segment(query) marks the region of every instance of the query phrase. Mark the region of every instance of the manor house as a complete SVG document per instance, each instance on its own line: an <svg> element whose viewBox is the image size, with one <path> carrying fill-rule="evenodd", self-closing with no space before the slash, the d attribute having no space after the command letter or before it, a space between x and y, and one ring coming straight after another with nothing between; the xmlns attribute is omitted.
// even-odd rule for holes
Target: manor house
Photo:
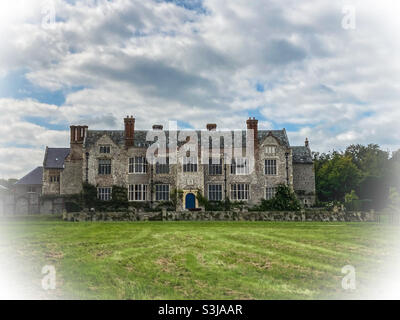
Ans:
<svg viewBox="0 0 400 320"><path fill-rule="evenodd" d="M177 140L176 151L178 161L174 163L170 162L171 145L167 146L164 162L160 163L149 163L146 158L146 151L155 142L145 140L149 130L135 130L135 118L127 116L124 120L125 130L89 130L88 126L74 125L70 127L70 148L46 148L42 172L42 195L54 195L54 200L59 195L73 194L81 191L83 181L96 186L99 199L106 201L111 199L113 185L126 187L129 201L148 202L151 207L162 201L169 201L173 190L183 190L183 195L180 209L185 210L196 208L200 205L196 198L196 192L200 191L208 200L219 201L228 198L232 201L243 201L253 205L259 203L261 199L273 198L278 184L286 184L294 191L301 202L307 207L315 202L315 178L311 151L307 138L304 146L290 146L286 130L258 130L258 120L250 118L246 121L247 130L241 130L243 154L246 154L247 144L251 141L254 152L254 170L249 170L247 157L234 158L228 163L224 157L224 144L222 139L219 158L215 160L215 153L209 162L200 161L201 155L200 141L197 156L190 155L184 146L193 142L189 137ZM202 132L218 131L216 124L208 124L204 130L193 131L200 137ZM168 138L172 133L166 130L160 125L154 125L151 131L164 132ZM54 211L54 201L39 211ZM173 132L179 137L186 136L186 130Z"/></svg>

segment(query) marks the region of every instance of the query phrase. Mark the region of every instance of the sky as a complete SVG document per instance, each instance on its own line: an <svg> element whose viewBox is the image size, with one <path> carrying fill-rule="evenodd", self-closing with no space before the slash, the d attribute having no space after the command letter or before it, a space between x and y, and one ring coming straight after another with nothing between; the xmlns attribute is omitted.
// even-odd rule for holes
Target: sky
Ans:
<svg viewBox="0 0 400 320"><path fill-rule="evenodd" d="M180 0L173 1L151 0L68 0L0 1L0 178L20 178L43 162L45 147L67 147L69 143L69 125L86 124L91 129L122 129L125 115L134 115L137 129L148 129L154 124L163 124L165 128L169 120L176 120L181 128L205 129L207 123L217 123L219 128L243 129L249 116L259 119L259 129L286 129L291 145L303 145L307 136L313 151L343 150L351 143L376 143L386 150L394 151L400 148L399 108L400 86L400 34L400 1L320 1L264 0L254 1Z"/></svg>

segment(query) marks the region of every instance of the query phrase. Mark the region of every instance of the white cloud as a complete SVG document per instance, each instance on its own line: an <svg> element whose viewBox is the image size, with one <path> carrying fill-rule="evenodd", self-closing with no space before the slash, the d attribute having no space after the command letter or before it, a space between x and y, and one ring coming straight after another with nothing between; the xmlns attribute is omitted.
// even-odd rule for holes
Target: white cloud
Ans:
<svg viewBox="0 0 400 320"><path fill-rule="evenodd" d="M2 132L7 138L0 138L0 146L12 144L38 146L48 144L65 145L68 141L66 131L51 130L49 126L26 119L26 115L37 115L54 124L85 123L92 128L122 128L122 118L128 114L136 115L138 128L148 128L155 123L165 124L172 119L183 121L197 128L204 128L207 122L217 122L219 127L244 128L247 115L257 109L267 120L260 121L260 126L283 125L300 129L288 129L292 144L303 144L306 135L310 140L312 147L319 151L342 149L350 143L378 143L393 150L400 147L400 136L397 121L400 115L397 106L400 96L399 21L396 14L400 8L397 1L353 1L342 3L327 1L244 1L224 2L213 0L202 1L207 14L165 2L116 0L112 1L77 1L73 4L59 0L55 1L57 24L53 29L44 29L41 24L43 17L41 11L42 1L31 1L31 9L22 15L15 8L8 8L8 23L1 23L0 75L18 69L28 70L27 77L35 85L52 90L66 90L66 103L59 107L38 103L33 100L1 99L0 104L1 113L10 120L0 120L3 125ZM343 4L355 5L356 11L356 30L344 30L341 26ZM257 92L256 83L264 86L264 92ZM79 91L67 91L73 87L84 87ZM12 12L19 14L12 19Z"/></svg>

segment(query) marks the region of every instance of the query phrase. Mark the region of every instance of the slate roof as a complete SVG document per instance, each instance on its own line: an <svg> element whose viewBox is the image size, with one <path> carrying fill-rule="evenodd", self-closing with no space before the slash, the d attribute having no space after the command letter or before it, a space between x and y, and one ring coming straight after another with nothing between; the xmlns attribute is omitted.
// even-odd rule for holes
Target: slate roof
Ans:
<svg viewBox="0 0 400 320"><path fill-rule="evenodd" d="M294 146L292 147L291 147L293 155L293 163L299 163L308 164L312 164L313 162L311 151L310 149L304 146Z"/></svg>
<svg viewBox="0 0 400 320"><path fill-rule="evenodd" d="M15 183L17 185L42 185L43 171L43 167L37 167Z"/></svg>
<svg viewBox="0 0 400 320"><path fill-rule="evenodd" d="M44 162L44 167L46 168L50 168L54 169L54 168L58 169L62 169L64 166L64 161L66 157L67 157L71 149L67 148L47 148L46 151Z"/></svg>
<svg viewBox="0 0 400 320"><path fill-rule="evenodd" d="M101 138L103 135L107 135L116 145L123 146L124 144L124 130L88 130L86 139L85 140L85 147L89 148L95 144L97 140ZM290 146L287 135L285 130L259 130L258 135L259 143L267 137L270 132L275 137L276 137L281 144L288 147ZM134 147L146 147L150 146L154 142L150 141L146 141L146 135L149 130L135 130L134 137ZM246 130L242 130L242 145L245 146L246 144ZM201 135L201 130L195 130L199 138L199 146L201 143L200 139ZM168 143L169 131L165 131L166 137ZM186 142L178 142L178 146L182 145ZM221 147L223 147L223 143L221 143ZM234 134L232 130L232 136Z"/></svg>

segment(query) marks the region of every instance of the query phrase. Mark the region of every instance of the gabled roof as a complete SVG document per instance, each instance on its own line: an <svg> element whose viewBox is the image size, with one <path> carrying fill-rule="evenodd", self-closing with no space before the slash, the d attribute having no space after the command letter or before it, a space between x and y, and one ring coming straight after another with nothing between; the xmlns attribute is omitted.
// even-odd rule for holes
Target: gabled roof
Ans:
<svg viewBox="0 0 400 320"><path fill-rule="evenodd" d="M42 185L43 171L43 167L37 167L15 183L17 185Z"/></svg>
<svg viewBox="0 0 400 320"><path fill-rule="evenodd" d="M104 135L107 135L116 145L120 146L124 145L124 130L88 130L86 139L85 140L85 147L88 148L92 147L96 142L99 139ZM258 130L258 139L260 143L271 133L283 146L290 147L289 142L285 130ZM148 130L135 130L134 135L134 147L149 147L154 142L150 141L146 141L146 137ZM242 130L242 145L246 147L246 130ZM199 138L199 146L201 143L200 139L201 135L201 130L195 130ZM165 130L166 137L168 143L169 132L168 130ZM186 142L178 142L178 146L182 145ZM221 143L221 147L223 147L223 143ZM178 137L180 132L178 131ZM234 133L232 132L232 138Z"/></svg>
<svg viewBox="0 0 400 320"><path fill-rule="evenodd" d="M64 161L65 159L68 155L71 149L67 148L47 148L46 151L44 162L44 167L47 168L53 168L62 169L64 166Z"/></svg>
<svg viewBox="0 0 400 320"><path fill-rule="evenodd" d="M281 130L259 130L258 132L258 136L259 142L261 142L270 134L276 138L280 143L280 144L285 146L288 147L290 146L288 138L285 129Z"/></svg>
<svg viewBox="0 0 400 320"><path fill-rule="evenodd" d="M313 162L311 151L308 147L302 146L293 146L292 148L291 146L293 157L293 163L299 163L308 164L312 164Z"/></svg>

